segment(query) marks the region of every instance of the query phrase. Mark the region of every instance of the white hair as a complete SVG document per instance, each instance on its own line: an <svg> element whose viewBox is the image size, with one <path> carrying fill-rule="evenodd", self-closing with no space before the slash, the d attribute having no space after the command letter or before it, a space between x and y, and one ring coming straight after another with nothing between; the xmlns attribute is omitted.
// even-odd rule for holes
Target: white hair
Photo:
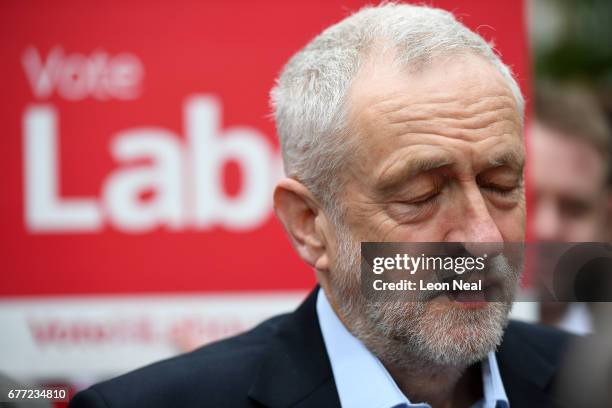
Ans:
<svg viewBox="0 0 612 408"><path fill-rule="evenodd" d="M339 206L336 197L342 186L341 170L348 154L352 151L351 144L354 138L347 137L347 96L351 83L368 52L374 46L378 47L381 43L395 51L395 57L401 65L415 67L441 56L470 52L485 58L502 74L515 98L522 121L524 102L520 90L509 69L481 36L471 31L461 23L449 11L428 7L403 4L386 3L375 7L366 7L325 30L292 57L284 67L271 92L271 102L280 141L286 175L298 179L334 214Z"/></svg>

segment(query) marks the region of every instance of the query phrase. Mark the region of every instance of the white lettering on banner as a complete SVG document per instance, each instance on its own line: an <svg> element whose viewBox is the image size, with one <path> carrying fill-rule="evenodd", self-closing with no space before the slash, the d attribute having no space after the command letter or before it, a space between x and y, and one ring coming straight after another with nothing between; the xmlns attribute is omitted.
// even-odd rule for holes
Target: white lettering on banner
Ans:
<svg viewBox="0 0 612 408"><path fill-rule="evenodd" d="M97 231L101 226L102 221L98 204L94 199L76 198L61 200L58 195L59 188L58 171L59 166L57 152L57 115L54 109L48 105L31 107L26 112L23 119L24 153L23 157L25 185L24 191L25 213L27 227L33 232L50 231Z"/></svg>
<svg viewBox="0 0 612 408"><path fill-rule="evenodd" d="M51 105L31 105L25 111L23 121L26 226L31 232L43 233L72 231L85 232L97 232L106 221L125 232L145 232L160 226L165 226L173 230L180 230L190 226L197 229L209 228L217 225L232 230L245 230L254 228L266 221L271 212L271 192L277 178L282 174L280 157L262 135L253 128L236 127L220 132L221 106L215 97L201 95L189 98L184 107L184 118L187 143L183 146L179 136L166 129L151 127L132 129L120 132L111 141L111 154L120 163L145 159L149 164L115 169L105 181L102 188L102 203L94 198L63 198L59 197L58 114ZM241 166L241 190L236 196L228 197L222 186L222 166L230 158ZM141 201L139 193L154 190L154 198Z"/></svg>
<svg viewBox="0 0 612 408"><path fill-rule="evenodd" d="M245 230L255 228L267 220L271 207L270 197L273 186L282 173L281 159L264 136L255 129L243 126L221 129L221 103L212 95L196 95L186 100L183 115L186 142L182 144L180 136L166 129L154 127L143 127L118 132L111 141L111 155L123 166L113 171L102 184L101 199L93 197L60 197L59 116L56 108L48 104L35 104L27 107L23 117L25 219L27 228L32 232L44 233L63 232L97 232L108 223L125 232L146 232L160 226L179 231L189 227L202 230L218 226L231 230ZM111 55L99 49L88 55L80 53L66 54L61 46L53 46L44 58L36 47L27 47L22 56L22 64L34 95L38 99L46 99L55 94L72 102L89 98L100 100L137 98L141 93L144 68L139 58L131 53ZM236 195L228 196L223 187L223 165L231 160L241 167L241 188ZM154 192L153 198L142 200L143 192ZM133 162L144 161L143 165Z"/></svg>
<svg viewBox="0 0 612 408"><path fill-rule="evenodd" d="M172 229L179 229L184 225L182 184L184 180L182 159L184 155L181 144L175 135L163 129L143 128L118 133L112 143L111 150L116 160L127 162L148 157L154 165L132 166L114 171L106 181L103 194L107 205L108 214L114 224L128 231L145 231L160 225L166 225ZM150 189L156 192L151 200L144 201L139 198L139 194Z"/></svg>
<svg viewBox="0 0 612 408"><path fill-rule="evenodd" d="M264 136L253 129L245 127L229 128L220 136L220 104L214 97L192 97L188 102L185 111L186 130L191 147L193 170L193 176L195 180L195 222L197 227L209 227L213 221L217 220L229 229L245 229L258 225L261 219L269 210L271 193L270 176L273 172L273 159L270 147ZM242 165L242 192L230 200L223 193L221 169L223 162L232 158Z"/></svg>
<svg viewBox="0 0 612 408"><path fill-rule="evenodd" d="M61 47L55 46L49 52L44 62L41 53L34 47L28 47L22 55L22 63L35 97L42 99L49 98L55 90L57 95L67 100L76 101L89 97L99 100L106 100L114 98L125 100L135 99L140 96L144 74L144 69L139 57L129 53L123 53L112 56L101 50L93 52L89 56L77 53L65 54Z"/></svg>

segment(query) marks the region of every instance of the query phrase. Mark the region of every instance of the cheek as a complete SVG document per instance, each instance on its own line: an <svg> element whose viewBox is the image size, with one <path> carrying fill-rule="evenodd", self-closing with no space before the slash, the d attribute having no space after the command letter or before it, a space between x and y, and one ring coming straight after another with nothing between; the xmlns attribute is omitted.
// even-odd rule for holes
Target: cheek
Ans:
<svg viewBox="0 0 612 408"><path fill-rule="evenodd" d="M525 240L525 212L523 208L518 207L508 211L494 211L491 215L505 242L520 242Z"/></svg>

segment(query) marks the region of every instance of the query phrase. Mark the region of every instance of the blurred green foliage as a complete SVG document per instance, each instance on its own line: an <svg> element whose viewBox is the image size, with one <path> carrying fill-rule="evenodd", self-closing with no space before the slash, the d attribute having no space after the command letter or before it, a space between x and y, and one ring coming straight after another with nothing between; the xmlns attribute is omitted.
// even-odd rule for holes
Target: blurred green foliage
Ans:
<svg viewBox="0 0 612 408"><path fill-rule="evenodd" d="M534 25L545 24L543 19L556 18L558 22L554 40L545 45L538 43L539 38L535 36L532 43L535 53L535 71L536 79L575 80L605 87L612 87L612 0L531 0L535 2L548 2L547 7L534 7L535 13L531 21L533 32L538 30ZM552 10L558 13L555 17L548 15Z"/></svg>

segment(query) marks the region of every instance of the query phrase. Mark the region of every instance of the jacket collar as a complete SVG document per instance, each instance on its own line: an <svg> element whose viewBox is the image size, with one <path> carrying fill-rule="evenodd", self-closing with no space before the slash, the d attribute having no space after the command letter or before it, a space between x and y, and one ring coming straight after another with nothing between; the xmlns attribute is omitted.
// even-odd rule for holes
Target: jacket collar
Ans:
<svg viewBox="0 0 612 408"><path fill-rule="evenodd" d="M257 376L249 392L250 397L266 406L271 408L295 406L302 407L340 407L339 401L330 364L323 341L316 312L316 299L318 291L318 285L309 295L299 308L285 319L278 328Z"/></svg>

